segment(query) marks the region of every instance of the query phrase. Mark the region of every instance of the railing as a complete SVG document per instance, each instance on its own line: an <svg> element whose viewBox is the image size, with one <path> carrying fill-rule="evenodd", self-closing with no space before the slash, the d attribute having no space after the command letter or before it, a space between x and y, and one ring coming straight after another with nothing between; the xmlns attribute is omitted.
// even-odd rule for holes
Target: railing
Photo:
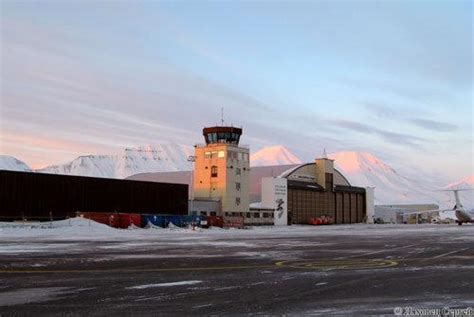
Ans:
<svg viewBox="0 0 474 317"><path fill-rule="evenodd" d="M209 143L211 144L215 144L219 145L222 144L226 144L230 146L239 147L239 148L250 149L250 145L246 144L238 144L240 145L233 144L222 142L221 143L217 142L218 143ZM208 146L208 144L203 143L199 143L194 145L195 148L203 148Z"/></svg>

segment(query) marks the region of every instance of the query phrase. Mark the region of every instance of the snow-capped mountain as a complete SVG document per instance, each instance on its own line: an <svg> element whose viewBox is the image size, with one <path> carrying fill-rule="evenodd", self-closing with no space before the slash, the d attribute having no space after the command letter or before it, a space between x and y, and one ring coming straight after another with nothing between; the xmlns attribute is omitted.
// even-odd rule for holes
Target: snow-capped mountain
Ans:
<svg viewBox="0 0 474 317"><path fill-rule="evenodd" d="M53 165L35 171L45 173L113 178L125 178L129 176L141 173L156 172L188 171L193 169L191 163L187 161L188 157L193 154L193 148L185 145L171 144L162 144L153 146L149 145L135 148L128 148L124 150L122 155L93 155L81 156L66 164L60 165ZM251 166L257 166L294 164L302 162L283 146L275 146L273 147L265 148L250 156Z"/></svg>
<svg viewBox="0 0 474 317"><path fill-rule="evenodd" d="M375 194L376 204L399 204L422 203L435 203L440 205L444 205L444 201L438 190L439 188L423 181L422 177L416 180L405 177L399 174L392 168L371 154L351 151L330 154L329 157L335 161L335 167L346 177L352 185L364 187L375 187Z"/></svg>
<svg viewBox="0 0 474 317"><path fill-rule="evenodd" d="M472 174L467 176L445 186L445 190L458 189L463 190L459 192L461 201L465 208L469 210L474 210L474 174ZM455 200L451 192L444 193L449 196L448 203L449 201L449 206L454 206Z"/></svg>
<svg viewBox="0 0 474 317"><path fill-rule="evenodd" d="M50 166L35 171L45 173L49 173L100 177L115 178L125 178L135 174L149 172L181 171L192 169L191 163L187 161L188 156L193 154L193 150L191 147L177 144L163 144L154 146L148 145L135 148L128 148L124 149L122 154L118 155L95 155L81 156L67 164Z"/></svg>
<svg viewBox="0 0 474 317"><path fill-rule="evenodd" d="M14 157L5 155L0 155L0 170L24 171L31 171L30 167L25 163L19 160Z"/></svg>
<svg viewBox="0 0 474 317"><path fill-rule="evenodd" d="M251 166L270 166L279 165L300 164L301 160L293 154L286 148L280 145L276 145L278 146L266 147L251 155L250 158Z"/></svg>
<svg viewBox="0 0 474 317"><path fill-rule="evenodd" d="M474 174L472 174L452 183L451 183L446 186L445 185L445 189L474 189Z"/></svg>
<svg viewBox="0 0 474 317"><path fill-rule="evenodd" d="M415 177L405 177L370 153L347 151L330 154L329 158L335 160L335 167L346 176L352 185L363 187L370 186L375 188L376 204L393 204L434 203L439 204L442 208L455 206L452 193L438 191L443 188L442 184L433 183L430 177L423 176L421 172ZM132 175L143 173L190 171L192 167L191 163L187 161L188 156L193 155L193 148L185 145L171 144L158 145L124 149L120 155L97 155L81 156L66 164L50 166L36 171L38 172L101 177L114 178L125 178ZM301 163L299 159L283 146L274 146L262 149L251 156L251 166L260 168L266 166L277 171L282 165L291 166ZM6 156L0 156L0 169L5 169L27 171L31 170L26 164L12 157ZM445 187L446 188L474 188L473 179L473 174ZM474 208L473 192L461 192L461 199L467 208Z"/></svg>

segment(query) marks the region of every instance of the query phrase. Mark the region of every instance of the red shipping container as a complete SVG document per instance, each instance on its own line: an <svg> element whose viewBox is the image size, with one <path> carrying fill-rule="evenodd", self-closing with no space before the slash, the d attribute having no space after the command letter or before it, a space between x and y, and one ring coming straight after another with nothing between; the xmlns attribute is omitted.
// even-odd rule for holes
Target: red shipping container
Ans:
<svg viewBox="0 0 474 317"><path fill-rule="evenodd" d="M223 217L217 216L206 216L207 226L210 227L212 226L217 227L223 227Z"/></svg>
<svg viewBox="0 0 474 317"><path fill-rule="evenodd" d="M139 214L123 213L121 213L116 215L118 219L117 224L113 227L121 228L125 229L130 227L132 224L138 227L140 227L141 223L141 215Z"/></svg>
<svg viewBox="0 0 474 317"><path fill-rule="evenodd" d="M77 212L75 216L83 218L85 219L89 219L99 223L105 224L113 227L116 221L115 220L114 214L110 213L96 212Z"/></svg>
<svg viewBox="0 0 474 317"><path fill-rule="evenodd" d="M226 228L236 228L243 229L244 227L244 218L242 217L224 217L223 220L223 226Z"/></svg>

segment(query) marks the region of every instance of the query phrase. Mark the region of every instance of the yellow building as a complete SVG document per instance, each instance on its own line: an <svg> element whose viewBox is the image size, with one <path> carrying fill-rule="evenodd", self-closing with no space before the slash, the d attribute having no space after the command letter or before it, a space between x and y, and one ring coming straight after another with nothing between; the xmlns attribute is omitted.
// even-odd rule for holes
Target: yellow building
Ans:
<svg viewBox="0 0 474 317"><path fill-rule="evenodd" d="M203 133L206 143L205 145L195 145L195 162L193 178L193 196L197 199L219 199L221 203L221 215L237 216L249 211L249 175L250 171L249 162L249 149L238 145L242 132L242 128L220 126L203 128Z"/></svg>

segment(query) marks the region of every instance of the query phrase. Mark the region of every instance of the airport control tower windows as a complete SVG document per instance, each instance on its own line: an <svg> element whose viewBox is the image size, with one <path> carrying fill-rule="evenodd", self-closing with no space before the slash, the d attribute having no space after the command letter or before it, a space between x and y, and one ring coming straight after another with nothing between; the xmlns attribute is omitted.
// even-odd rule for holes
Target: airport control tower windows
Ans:
<svg viewBox="0 0 474 317"><path fill-rule="evenodd" d="M242 133L242 129L233 127L216 126L214 127L204 128L203 133L207 144L214 144L223 143L235 145L239 144L240 137Z"/></svg>
<svg viewBox="0 0 474 317"><path fill-rule="evenodd" d="M216 143L217 141L217 133L209 133L208 136L209 143Z"/></svg>

